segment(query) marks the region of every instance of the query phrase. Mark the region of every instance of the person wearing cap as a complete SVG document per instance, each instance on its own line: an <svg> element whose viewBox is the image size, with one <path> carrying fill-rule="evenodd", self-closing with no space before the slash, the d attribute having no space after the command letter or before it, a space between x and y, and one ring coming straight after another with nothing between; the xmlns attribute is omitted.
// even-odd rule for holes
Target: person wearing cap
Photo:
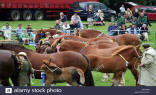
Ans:
<svg viewBox="0 0 156 95"><path fill-rule="evenodd" d="M141 64L139 65L141 69L140 71L139 80L139 85L144 86L156 86L156 51L148 44L143 44L144 51L143 56L141 60Z"/></svg>
<svg viewBox="0 0 156 95"><path fill-rule="evenodd" d="M24 52L19 52L18 55L19 62L21 62L21 69L19 73L19 82L20 86L28 86L30 83L28 74L34 74L34 71L30 62L28 58L27 59L27 54Z"/></svg>

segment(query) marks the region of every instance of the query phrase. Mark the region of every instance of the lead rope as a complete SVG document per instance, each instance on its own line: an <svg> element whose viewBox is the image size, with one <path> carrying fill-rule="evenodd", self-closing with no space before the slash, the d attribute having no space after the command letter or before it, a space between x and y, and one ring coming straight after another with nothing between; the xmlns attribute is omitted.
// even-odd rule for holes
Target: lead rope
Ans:
<svg viewBox="0 0 156 95"><path fill-rule="evenodd" d="M127 67L129 63L120 53L119 55L126 63L125 62L126 66Z"/></svg>
<svg viewBox="0 0 156 95"><path fill-rule="evenodd" d="M95 38L98 38L102 36L103 34L103 32L102 32Z"/></svg>

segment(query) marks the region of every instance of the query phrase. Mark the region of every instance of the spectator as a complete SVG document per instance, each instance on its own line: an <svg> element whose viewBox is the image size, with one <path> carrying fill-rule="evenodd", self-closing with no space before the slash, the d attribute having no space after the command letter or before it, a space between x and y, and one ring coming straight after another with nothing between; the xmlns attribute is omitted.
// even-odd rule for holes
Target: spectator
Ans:
<svg viewBox="0 0 156 95"><path fill-rule="evenodd" d="M29 36L30 36L30 35L33 31L31 25L32 24L28 24L27 28L27 32Z"/></svg>
<svg viewBox="0 0 156 95"><path fill-rule="evenodd" d="M108 35L110 36L114 36L116 32L112 30L115 30L116 29L115 24L114 26L112 22L110 22L108 29Z"/></svg>
<svg viewBox="0 0 156 95"><path fill-rule="evenodd" d="M67 22L67 16L63 14L65 13L61 12L60 14L60 18L61 26L66 22Z"/></svg>
<svg viewBox="0 0 156 95"><path fill-rule="evenodd" d="M16 30L16 34L19 41L22 42L22 35L24 32L24 28L23 30L22 24L19 24Z"/></svg>
<svg viewBox="0 0 156 95"><path fill-rule="evenodd" d="M11 40L11 34L12 28L11 27L7 22L6 25L2 27L2 30L4 39Z"/></svg>
<svg viewBox="0 0 156 95"><path fill-rule="evenodd" d="M56 20L56 23L54 27L56 30L61 30L60 21L58 20Z"/></svg>
<svg viewBox="0 0 156 95"><path fill-rule="evenodd" d="M71 24L73 24L73 21L76 21L77 25L78 23L80 27L79 28L83 29L83 24L80 17L76 12L71 18Z"/></svg>
<svg viewBox="0 0 156 95"><path fill-rule="evenodd" d="M137 24L139 28L142 27L143 23L144 24L148 25L147 18L148 17L143 15L145 14L142 12L141 11L137 20Z"/></svg>
<svg viewBox="0 0 156 95"><path fill-rule="evenodd" d="M129 34L138 34L137 29L135 24L131 24L133 25L128 29L127 30Z"/></svg>
<svg viewBox="0 0 156 95"><path fill-rule="evenodd" d="M132 20L132 16L133 16L132 12L128 7L127 10L125 12L125 17L127 21L128 22Z"/></svg>
<svg viewBox="0 0 156 95"><path fill-rule="evenodd" d="M117 22L118 26L122 26L120 25L125 24L125 18L119 13L118 12Z"/></svg>
<svg viewBox="0 0 156 95"><path fill-rule="evenodd" d="M135 16L131 21L131 23L137 26L137 18Z"/></svg>
<svg viewBox="0 0 156 95"><path fill-rule="evenodd" d="M120 29L119 34L123 34L127 33L126 26L125 24L122 24Z"/></svg>
<svg viewBox="0 0 156 95"><path fill-rule="evenodd" d="M97 10L99 11L95 14L95 21L99 22L97 21L103 21L104 19L104 15L101 10Z"/></svg>
<svg viewBox="0 0 156 95"><path fill-rule="evenodd" d="M156 51L148 44L143 44L143 46L145 53L144 51L143 56L141 60L141 64L139 65L141 68L139 77L140 75L139 80L139 82L138 80L139 85L144 86L156 86L156 74L155 76L156 72Z"/></svg>
<svg viewBox="0 0 156 95"><path fill-rule="evenodd" d="M134 13L134 17L138 18L139 16L139 9L137 8L135 8Z"/></svg>
<svg viewBox="0 0 156 95"><path fill-rule="evenodd" d="M73 20L71 25L70 23L70 30L71 28L70 33L71 35L74 31L75 33L75 29L80 28L79 22L78 24L76 20L74 20Z"/></svg>
<svg viewBox="0 0 156 95"><path fill-rule="evenodd" d="M146 39L147 41L148 39L148 29L146 25L147 24L143 24L141 28L140 33L141 34L140 38L142 41Z"/></svg>
<svg viewBox="0 0 156 95"><path fill-rule="evenodd" d="M70 34L70 30L68 29L70 29L70 25L66 22L65 22L62 27L63 28L63 32L69 34Z"/></svg>
<svg viewBox="0 0 156 95"><path fill-rule="evenodd" d="M145 10L141 10L142 13L143 11L144 16L147 16L147 28L149 24L150 28L152 26L150 22L146 13L145 14Z"/></svg>
<svg viewBox="0 0 156 95"><path fill-rule="evenodd" d="M146 24L143 24L141 28L140 34L144 33L148 33L148 29Z"/></svg>
<svg viewBox="0 0 156 95"><path fill-rule="evenodd" d="M120 8L120 12L123 17L125 13L125 8L123 4L122 4Z"/></svg>
<svg viewBox="0 0 156 95"><path fill-rule="evenodd" d="M36 31L32 31L34 32L31 32L30 39L31 43L32 41L35 46L35 39Z"/></svg>
<svg viewBox="0 0 156 95"><path fill-rule="evenodd" d="M71 25L70 23L70 28L73 30L77 28L81 28L80 27L79 23L75 20L73 20Z"/></svg>
<svg viewBox="0 0 156 95"><path fill-rule="evenodd" d="M24 43L25 44L29 44L29 35L27 34L27 30L24 30L24 33L22 35L22 40Z"/></svg>
<svg viewBox="0 0 156 95"><path fill-rule="evenodd" d="M94 15L93 6L91 5L90 4L89 9L87 12L87 22L91 25L93 25L93 21Z"/></svg>

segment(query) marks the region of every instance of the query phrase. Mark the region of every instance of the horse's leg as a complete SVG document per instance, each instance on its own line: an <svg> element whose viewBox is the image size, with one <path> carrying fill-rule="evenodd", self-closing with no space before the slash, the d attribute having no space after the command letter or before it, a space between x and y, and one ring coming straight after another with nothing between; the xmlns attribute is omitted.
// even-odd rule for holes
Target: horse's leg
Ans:
<svg viewBox="0 0 156 95"><path fill-rule="evenodd" d="M9 78L5 79L1 79L3 80L1 81L3 86L11 86L9 80Z"/></svg>
<svg viewBox="0 0 156 95"><path fill-rule="evenodd" d="M85 86L94 86L94 82L93 77L91 71L90 66L88 66L87 69L84 74L85 76Z"/></svg>
<svg viewBox="0 0 156 95"><path fill-rule="evenodd" d="M52 82L53 81L47 80L45 82L45 86L51 86Z"/></svg>
<svg viewBox="0 0 156 95"><path fill-rule="evenodd" d="M136 81L136 85L138 85L138 79L139 73L137 69L133 68L130 69L130 70L132 73Z"/></svg>
<svg viewBox="0 0 156 95"><path fill-rule="evenodd" d="M113 77L111 81L111 86L117 86L117 73L114 73Z"/></svg>
<svg viewBox="0 0 156 95"><path fill-rule="evenodd" d="M120 83L119 81L119 86L125 86L125 79L124 78L125 72L122 72L122 76L120 76L120 81L119 79Z"/></svg>

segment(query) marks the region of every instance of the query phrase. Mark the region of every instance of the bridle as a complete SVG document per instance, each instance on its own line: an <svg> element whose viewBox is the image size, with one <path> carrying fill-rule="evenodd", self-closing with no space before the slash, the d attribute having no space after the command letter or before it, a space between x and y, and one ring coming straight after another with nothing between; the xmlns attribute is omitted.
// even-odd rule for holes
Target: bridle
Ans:
<svg viewBox="0 0 156 95"><path fill-rule="evenodd" d="M129 63L120 53L119 55L126 63L125 62L126 66L127 67ZM138 57L137 58L139 59L143 56L140 56L138 52L134 46L133 48ZM137 61L137 59L135 63L136 65Z"/></svg>
<svg viewBox="0 0 156 95"><path fill-rule="evenodd" d="M142 58L142 55L141 57L136 49L136 47L134 47L134 49L138 57L138 58Z"/></svg>

